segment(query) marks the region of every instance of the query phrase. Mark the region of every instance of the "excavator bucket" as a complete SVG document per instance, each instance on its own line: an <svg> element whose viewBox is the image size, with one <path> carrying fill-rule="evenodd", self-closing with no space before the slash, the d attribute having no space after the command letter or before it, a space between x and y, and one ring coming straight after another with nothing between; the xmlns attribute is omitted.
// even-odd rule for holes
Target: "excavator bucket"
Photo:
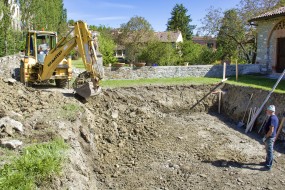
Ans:
<svg viewBox="0 0 285 190"><path fill-rule="evenodd" d="M94 96L98 95L101 91L101 88L100 87L96 88L94 88L93 82L86 82L86 83L77 88L74 88L75 92L80 96L86 99L90 97L90 96Z"/></svg>

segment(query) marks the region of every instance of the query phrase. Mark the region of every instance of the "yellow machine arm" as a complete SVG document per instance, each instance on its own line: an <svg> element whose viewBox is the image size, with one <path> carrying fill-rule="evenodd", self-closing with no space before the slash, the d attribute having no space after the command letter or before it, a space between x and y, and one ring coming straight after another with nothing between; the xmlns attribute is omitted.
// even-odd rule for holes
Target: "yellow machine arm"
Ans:
<svg viewBox="0 0 285 190"><path fill-rule="evenodd" d="M101 53L95 51L94 43L90 32L87 27L87 24L82 21L78 21L74 23L74 28L64 37L57 43L55 48L50 51L46 56L42 72L40 76L41 80L45 80L51 77L53 72L59 64L70 52L77 44L78 50L81 56L86 70L84 74L80 74L79 77L75 81L76 84L72 85L77 89L76 91L80 93L78 89L84 84L91 81L94 89L98 88L98 84L99 80L103 78L104 74L102 59ZM73 31L74 37L69 40L66 39Z"/></svg>

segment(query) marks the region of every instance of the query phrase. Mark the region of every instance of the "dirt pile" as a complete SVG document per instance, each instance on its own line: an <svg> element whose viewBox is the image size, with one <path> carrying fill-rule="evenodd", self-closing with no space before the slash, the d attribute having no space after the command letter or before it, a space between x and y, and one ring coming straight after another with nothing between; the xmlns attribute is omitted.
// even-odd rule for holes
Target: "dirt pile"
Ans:
<svg viewBox="0 0 285 190"><path fill-rule="evenodd" d="M60 91L54 88L26 87L17 82L8 82L6 77L0 75L0 117L8 116L23 123L24 134L15 133L11 136L5 133L3 138L21 140L26 145L33 143L44 142L60 136L70 145L67 162L62 176L53 180L48 186L40 187L42 189L282 189L285 183L284 176L285 167L284 150L277 149L273 171L264 173L259 162L263 161L265 154L263 147L259 140L260 136L253 134L245 135L242 129L237 129L232 121L225 117L216 114L217 106L217 94L211 93L221 88L228 92L223 97L223 113L230 115L235 119L240 117L243 109L238 107L238 90L231 86L206 85L198 86L156 86L113 89L103 89L103 93L98 96L90 98L87 103L83 104L74 98L70 91ZM272 180L268 180L269 175L275 176ZM4 151L0 149L0 155L4 155Z"/></svg>

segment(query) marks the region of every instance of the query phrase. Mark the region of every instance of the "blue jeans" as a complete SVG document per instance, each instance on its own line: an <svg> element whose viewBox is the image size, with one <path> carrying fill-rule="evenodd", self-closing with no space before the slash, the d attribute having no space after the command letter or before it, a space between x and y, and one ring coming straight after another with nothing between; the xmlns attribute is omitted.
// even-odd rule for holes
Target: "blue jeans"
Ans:
<svg viewBox="0 0 285 190"><path fill-rule="evenodd" d="M271 168L273 163L274 158L273 153L274 138L267 138L265 142L266 154L267 152L266 159L266 166L269 168Z"/></svg>

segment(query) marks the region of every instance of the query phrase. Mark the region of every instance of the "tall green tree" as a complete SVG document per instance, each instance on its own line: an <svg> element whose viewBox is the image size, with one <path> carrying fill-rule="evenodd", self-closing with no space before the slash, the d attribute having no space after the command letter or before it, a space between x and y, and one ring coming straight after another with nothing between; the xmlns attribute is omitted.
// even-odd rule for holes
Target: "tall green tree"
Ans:
<svg viewBox="0 0 285 190"><path fill-rule="evenodd" d="M195 28L192 24L191 26L190 23L192 20L190 17L190 15L187 15L187 11L189 11L182 5L184 4L176 4L173 9L171 13L171 18L168 19L167 27L167 31L176 31L178 30L182 32L182 34L183 38L189 40L192 38L193 30Z"/></svg>
<svg viewBox="0 0 285 190"><path fill-rule="evenodd" d="M145 18L137 16L133 17L126 23L121 24L120 31L121 32L117 35L116 42L118 44L125 46L127 59L132 63L137 62L140 55L145 46L153 39L154 39L154 33L153 29L151 25Z"/></svg>
<svg viewBox="0 0 285 190"><path fill-rule="evenodd" d="M239 13L238 9L231 9L222 13L220 9L215 9L211 6L210 8L202 21L203 26L199 29L206 35L217 36L218 44L219 44L218 48L221 53L223 59L229 59L231 58L238 59L241 61L246 60L246 62L250 63L254 62L255 58L254 54L250 57L250 50L255 50L256 46L250 40L254 39L254 31L247 27L241 18L242 18Z"/></svg>
<svg viewBox="0 0 285 190"><path fill-rule="evenodd" d="M226 59L230 60L232 58L236 59L238 58L239 48L241 48L242 49L247 60L249 62L251 61L247 51L244 44L245 36L245 30L241 20L238 16L238 12L234 9L232 9L225 12L223 17L221 21L221 25L217 38L217 42L218 48L222 50L223 54L222 55L222 60Z"/></svg>
<svg viewBox="0 0 285 190"><path fill-rule="evenodd" d="M13 30L11 23L12 23L10 7L10 3L9 5L6 1L0 1L0 56L4 56L12 54L16 52L17 52L18 48L17 47L17 38L18 34Z"/></svg>
<svg viewBox="0 0 285 190"><path fill-rule="evenodd" d="M21 19L23 26L23 31L31 29L38 30L42 30L42 29L50 31L55 31L59 33L60 34L66 31L67 21L67 16L66 9L64 9L64 7L63 0L54 0L50 1L42 0L19 0L21 12L22 16Z"/></svg>
<svg viewBox="0 0 285 190"><path fill-rule="evenodd" d="M99 50L102 54L103 55L103 59L104 65L108 65L107 64L116 62L116 58L114 56L114 52L116 45L113 39L112 32L112 28L103 26L95 27L97 26L88 26L94 30L100 32L100 33L98 37Z"/></svg>

